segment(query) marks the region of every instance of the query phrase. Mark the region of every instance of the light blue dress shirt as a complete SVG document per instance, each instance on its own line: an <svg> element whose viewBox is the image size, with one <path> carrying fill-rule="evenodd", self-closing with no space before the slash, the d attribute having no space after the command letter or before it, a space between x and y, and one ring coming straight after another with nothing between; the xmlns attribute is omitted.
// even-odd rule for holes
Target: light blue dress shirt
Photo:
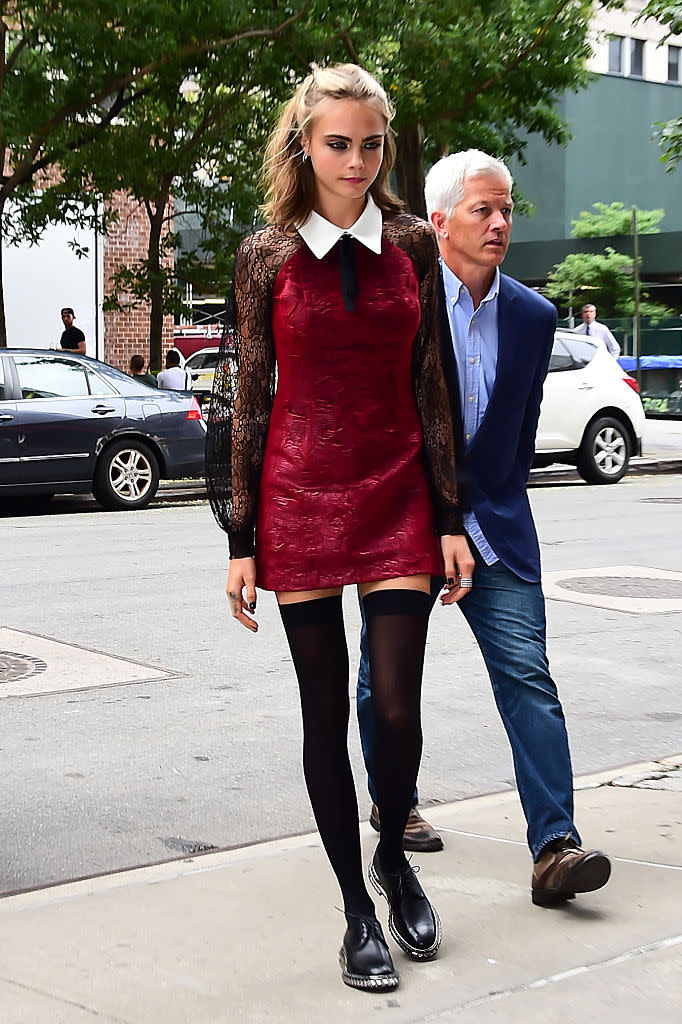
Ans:
<svg viewBox="0 0 682 1024"><path fill-rule="evenodd" d="M476 311L471 296L466 287L445 263L441 261L448 317L456 364L461 401L465 447L469 446L484 416L495 383L498 351L498 303L500 274L497 268L490 290ZM473 511L466 511L463 518L465 529L486 563L490 565L499 560L484 535Z"/></svg>

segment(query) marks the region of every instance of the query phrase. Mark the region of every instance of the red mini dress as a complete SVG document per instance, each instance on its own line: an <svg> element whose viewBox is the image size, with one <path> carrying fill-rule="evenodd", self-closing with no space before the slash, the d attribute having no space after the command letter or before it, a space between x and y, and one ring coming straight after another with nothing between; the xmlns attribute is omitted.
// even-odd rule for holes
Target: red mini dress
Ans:
<svg viewBox="0 0 682 1024"><path fill-rule="evenodd" d="M230 535L232 555L251 554L255 547L257 586L272 591L310 590L425 573L435 575L443 573L438 532L462 532L456 497L451 423L434 330L437 268L435 242L428 226L412 217L399 217L384 225L380 255L354 242L358 290L353 311L343 307L337 246L319 260L300 239L290 237L281 252L272 227L246 241L238 257L235 277L240 361L231 425L230 514L217 517ZM216 427L209 422L209 451L217 446ZM214 485L208 484L214 510L219 502L213 466ZM239 297L240 271L252 300ZM225 427L219 403L212 415Z"/></svg>

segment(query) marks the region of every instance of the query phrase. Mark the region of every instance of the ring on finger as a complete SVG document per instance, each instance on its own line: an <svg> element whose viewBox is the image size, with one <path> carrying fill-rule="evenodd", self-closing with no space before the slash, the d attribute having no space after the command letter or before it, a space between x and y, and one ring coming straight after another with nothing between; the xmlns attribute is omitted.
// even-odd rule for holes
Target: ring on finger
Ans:
<svg viewBox="0 0 682 1024"><path fill-rule="evenodd" d="M469 589L473 587L473 579L470 577L461 577L459 582L459 586L464 589Z"/></svg>

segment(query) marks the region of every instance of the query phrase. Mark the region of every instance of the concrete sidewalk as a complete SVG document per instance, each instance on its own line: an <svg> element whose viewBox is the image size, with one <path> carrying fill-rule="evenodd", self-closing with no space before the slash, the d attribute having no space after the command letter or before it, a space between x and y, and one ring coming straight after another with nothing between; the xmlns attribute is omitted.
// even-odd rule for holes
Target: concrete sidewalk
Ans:
<svg viewBox="0 0 682 1024"><path fill-rule="evenodd" d="M577 819L588 845L602 847L614 857L613 877L605 889L553 910L534 908L529 899L530 859L523 840L524 827L515 792L429 808L428 817L443 831L446 851L420 857L421 879L443 919L444 939L438 959L426 965L410 962L389 939L402 984L395 992L379 996L350 990L341 983L336 956L344 928L332 875L316 835L297 837L34 891L0 900L0 1020L5 1024L226 1024L273 1022L342 1024L388 1019L396 1024L447 1021L599 1022L678 1024L682 1019L682 756L577 780ZM368 861L376 838L364 824L365 855ZM379 919L387 920L383 900Z"/></svg>

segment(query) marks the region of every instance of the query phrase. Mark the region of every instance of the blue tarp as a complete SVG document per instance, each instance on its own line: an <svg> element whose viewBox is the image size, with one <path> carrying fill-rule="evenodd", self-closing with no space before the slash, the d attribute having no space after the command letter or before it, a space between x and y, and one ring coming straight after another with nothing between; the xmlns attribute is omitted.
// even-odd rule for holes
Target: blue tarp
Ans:
<svg viewBox="0 0 682 1024"><path fill-rule="evenodd" d="M682 368L682 355L649 355L640 357L640 368L643 370L653 369ZM636 369L636 360L634 356L622 356L618 358L619 365L626 371L631 371Z"/></svg>

